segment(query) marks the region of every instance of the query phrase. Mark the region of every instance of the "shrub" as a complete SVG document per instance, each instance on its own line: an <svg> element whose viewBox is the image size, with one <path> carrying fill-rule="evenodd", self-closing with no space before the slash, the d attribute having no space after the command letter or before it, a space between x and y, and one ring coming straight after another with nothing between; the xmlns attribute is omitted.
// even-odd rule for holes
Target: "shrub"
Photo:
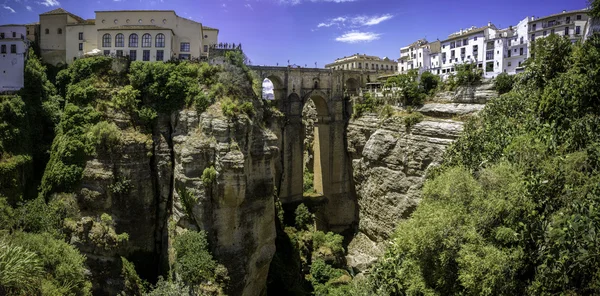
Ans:
<svg viewBox="0 0 600 296"><path fill-rule="evenodd" d="M419 123L423 120L424 116L419 112L412 112L410 113L404 117L404 123L407 130L409 130L415 125Z"/></svg>
<svg viewBox="0 0 600 296"><path fill-rule="evenodd" d="M475 85L481 82L482 76L482 70L478 69L476 63L466 63L462 64L455 64L456 76L456 84L459 86L466 86Z"/></svg>
<svg viewBox="0 0 600 296"><path fill-rule="evenodd" d="M10 238L12 242L37 255L44 270L44 276L41 277L41 284L38 288L42 295L91 295L91 284L86 277L85 257L80 254L74 247L60 240L55 239L49 233L38 234L34 234L18 232L14 234Z"/></svg>
<svg viewBox="0 0 600 296"><path fill-rule="evenodd" d="M166 280L161 277L160 276L158 281L154 287L149 293L145 294L145 296L171 296L190 295L190 290L188 286L187 288L182 281L178 280Z"/></svg>
<svg viewBox="0 0 600 296"><path fill-rule="evenodd" d="M305 168L303 175L303 192L306 194L311 194L316 193L316 191L314 187L314 173L312 173L307 169Z"/></svg>
<svg viewBox="0 0 600 296"><path fill-rule="evenodd" d="M343 255L344 251L343 245L343 236L331 232L325 233L321 231L317 231L313 233L313 248L316 250L323 246L329 248L332 252L336 254Z"/></svg>
<svg viewBox="0 0 600 296"><path fill-rule="evenodd" d="M497 76L494 81L494 87L496 91L500 94L503 94L508 92L512 90L513 85L514 81L513 77L507 73L504 72Z"/></svg>
<svg viewBox="0 0 600 296"><path fill-rule="evenodd" d="M420 87L423 91L425 94L432 95L435 91L437 88L440 81L440 78L436 75L435 75L430 72L423 72L420 78Z"/></svg>
<svg viewBox="0 0 600 296"><path fill-rule="evenodd" d="M136 272L134 264L130 262L125 258L121 256L121 261L122 267L121 272L121 276L124 282L124 288L121 293L125 295L143 295L147 289L148 283L143 281Z"/></svg>
<svg viewBox="0 0 600 296"><path fill-rule="evenodd" d="M213 165L212 166L205 169L204 170L202 174L201 179L203 184L208 187L212 185L216 180L217 176L217 172Z"/></svg>
<svg viewBox="0 0 600 296"><path fill-rule="evenodd" d="M217 264L208 250L209 247L205 232L203 231L198 232L189 230L175 237L174 247L176 256L174 265L174 269L177 274L186 284L195 285L210 281L215 279L215 271Z"/></svg>
<svg viewBox="0 0 600 296"><path fill-rule="evenodd" d="M296 208L295 213L295 223L297 228L300 229L304 230L308 229L313 226L314 220L314 216L304 204L301 204Z"/></svg>
<svg viewBox="0 0 600 296"><path fill-rule="evenodd" d="M381 109L379 114L380 118L381 118L385 119L393 116L395 112L394 111L393 107L388 104L385 104Z"/></svg>
<svg viewBox="0 0 600 296"><path fill-rule="evenodd" d="M37 255L33 252L27 250L20 246L14 245L10 243L4 238L0 238L0 293L4 295L15 295L34 294L39 288L41 278L43 274L43 267Z"/></svg>
<svg viewBox="0 0 600 296"><path fill-rule="evenodd" d="M353 113L352 117L355 118L361 117L364 113L369 113L374 112L379 103L376 99L372 97L368 94L366 94L363 99L361 103L358 103L354 104L353 109Z"/></svg>
<svg viewBox="0 0 600 296"><path fill-rule="evenodd" d="M241 114L245 114L251 117L254 113L254 108L251 102L245 102L241 104L237 100L233 100L227 97L221 102L222 106L222 111L224 115L230 118L234 118Z"/></svg>

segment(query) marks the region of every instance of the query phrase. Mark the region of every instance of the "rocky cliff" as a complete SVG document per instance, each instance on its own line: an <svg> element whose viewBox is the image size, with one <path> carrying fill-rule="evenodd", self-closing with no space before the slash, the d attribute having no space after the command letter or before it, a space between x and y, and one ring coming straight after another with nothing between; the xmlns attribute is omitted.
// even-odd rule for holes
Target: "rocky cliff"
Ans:
<svg viewBox="0 0 600 296"><path fill-rule="evenodd" d="M174 201L173 208L173 221L177 226L175 230L200 228L207 232L213 253L228 269L231 278L229 295L260 295L264 290L270 262L275 251L275 220L273 192L274 187L272 167L274 158L278 152L277 139L271 132L256 125L247 117L243 116L230 120L218 115L214 105L212 110L199 115L194 111L181 111L173 119ZM203 172L213 166L218 173L216 179L210 183L203 176ZM182 195L192 196L192 207L186 209L185 201Z"/></svg>
<svg viewBox="0 0 600 296"><path fill-rule="evenodd" d="M348 150L352 161L354 180L359 209L359 217L358 232L349 245L347 259L349 266L360 272L365 270L385 251L385 241L390 238L399 222L409 217L419 202L421 189L428 169L439 164L447 147L458 137L463 128L463 122L458 120L472 115L482 110L486 101L497 94L492 88L492 83L487 81L476 87L462 87L452 92L442 92L435 96L432 101L417 110L426 116L422 121L408 128L402 116L394 116L383 120L375 114L369 114L351 120L347 129Z"/></svg>

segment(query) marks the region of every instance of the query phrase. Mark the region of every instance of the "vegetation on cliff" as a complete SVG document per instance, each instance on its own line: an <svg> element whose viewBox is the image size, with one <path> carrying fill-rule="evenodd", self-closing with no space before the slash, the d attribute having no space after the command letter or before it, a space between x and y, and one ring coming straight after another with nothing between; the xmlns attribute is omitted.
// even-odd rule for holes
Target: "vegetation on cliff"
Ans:
<svg viewBox="0 0 600 296"><path fill-rule="evenodd" d="M525 72L515 77L514 85L510 91L489 103L479 116L468 122L463 136L448 149L443 165L431 173L423 191L423 200L410 219L400 224L391 246L356 294L407 295L588 295L600 293L600 251L598 240L600 229L600 165L600 103L597 91L600 87L600 40L596 37L584 43L571 44L570 40L554 35L536 41Z"/></svg>
<svg viewBox="0 0 600 296"><path fill-rule="evenodd" d="M0 223L0 294L73 295L87 295L91 293L92 285L89 260L79 252L112 258L115 266L108 273L116 272L122 281L121 290L128 295L139 295L153 290L149 282L157 279L138 276L133 262L140 263L141 256L129 258L129 234L117 231L120 221L107 213L114 210L100 205L99 192L118 200L139 198L131 195L134 185L129 170L121 170L114 166L104 173L90 168L90 162L106 160L115 164L134 146L151 165L153 138L159 117L168 118L173 112L185 109L194 109L200 114L214 104L221 104L223 116L233 117L243 115L254 116L261 103L256 92L259 81L245 65L241 52L227 53L224 65L214 66L204 63L178 62L156 63L141 63L101 56L77 60L56 75L56 87L49 81L39 60L31 53L26 65L26 87L16 95L0 97ZM157 293L161 295L183 291L193 294L223 294L228 280L226 269L212 258L204 232L189 231L174 237L174 271L163 270L170 275L155 286ZM217 172L212 166L203 172L202 182L214 183ZM81 187L85 178L97 180L100 188ZM104 288L96 280L94 290ZM151 254L157 258L163 254Z"/></svg>

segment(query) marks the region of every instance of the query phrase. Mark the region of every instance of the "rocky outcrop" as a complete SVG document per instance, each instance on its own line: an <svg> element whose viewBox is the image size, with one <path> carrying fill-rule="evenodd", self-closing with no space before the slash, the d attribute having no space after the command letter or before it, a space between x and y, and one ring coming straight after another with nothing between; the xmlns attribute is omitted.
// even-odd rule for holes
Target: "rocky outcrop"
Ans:
<svg viewBox="0 0 600 296"><path fill-rule="evenodd" d="M207 232L213 253L220 263L224 264L228 269L231 280L228 295L260 295L264 290L270 262L275 251L275 221L273 191L274 187L272 169L274 160L278 152L276 136L268 130L258 127L248 117L244 116L229 120L211 111L199 115L194 111L182 111L173 118L174 186L173 220L177 227L176 232L185 229L201 229ZM202 173L213 166L217 173L215 180L208 180ZM193 205L186 204L190 199Z"/></svg>
<svg viewBox="0 0 600 296"><path fill-rule="evenodd" d="M358 233L349 246L347 260L349 265L358 271L362 271L369 267L385 249L385 241L390 238L400 220L408 218L420 201L420 192L428 169L439 164L446 149L462 131L463 123L450 120L436 119L426 119L407 130L402 118L398 117L382 120L373 115L366 115L350 122L347 135L348 147L352 160L353 171L359 210L359 218Z"/></svg>
<svg viewBox="0 0 600 296"><path fill-rule="evenodd" d="M481 104L468 104L448 103L444 104L440 103L433 103L427 104L416 110L425 115L430 116L441 118L451 118L455 116L462 116L479 112L483 109L485 105Z"/></svg>
<svg viewBox="0 0 600 296"><path fill-rule="evenodd" d="M156 278L160 271L168 271L174 260L172 245L177 233L188 230L203 230L207 233L212 253L217 261L228 269L229 281L228 295L264 295L269 266L275 250L274 175L273 169L279 153L277 137L244 114L230 119L222 115L218 104L201 114L191 110L177 111L170 116L160 115L151 133L144 133L144 128L134 126L131 119L123 113L108 111L108 121L118 127L119 144L98 148L96 155L87 161L80 186L71 197L80 213L80 217L65 222L72 242L87 256L96 293L115 295L122 290L120 255L134 263L141 276L149 279Z"/></svg>
<svg viewBox="0 0 600 296"><path fill-rule="evenodd" d="M499 95L495 90L493 82L492 80L483 80L480 84L473 86L459 86L456 90L452 91L446 91L437 93L433 100L435 102L467 103L468 104L484 104L491 99Z"/></svg>

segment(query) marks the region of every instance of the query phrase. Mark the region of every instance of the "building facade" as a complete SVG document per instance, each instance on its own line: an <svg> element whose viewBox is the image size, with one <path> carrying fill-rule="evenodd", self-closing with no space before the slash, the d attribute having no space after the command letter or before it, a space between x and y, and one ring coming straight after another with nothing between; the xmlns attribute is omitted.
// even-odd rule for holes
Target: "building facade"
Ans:
<svg viewBox="0 0 600 296"><path fill-rule="evenodd" d="M26 25L0 25L0 92L15 91L21 89L24 85L24 69L29 43L26 37L27 35Z"/></svg>
<svg viewBox="0 0 600 296"><path fill-rule="evenodd" d="M54 10L41 14L39 24L32 24L28 25L27 39L39 42L42 60L47 63L57 66L68 64L88 54L101 54L119 56L129 56L132 60L147 61L165 61L173 58L180 59L195 59L207 57L211 45L217 44L219 30L214 28L205 27L200 23L180 17L173 10L134 10L112 11L95 11L95 18L87 20L59 8Z"/></svg>
<svg viewBox="0 0 600 296"><path fill-rule="evenodd" d="M397 61L392 60L386 57L385 58L381 58L374 56L369 56L365 54L357 54L350 56L337 59L332 63L325 65L325 69L344 70L365 71L369 72L380 73L393 73L398 71L398 65Z"/></svg>
<svg viewBox="0 0 600 296"><path fill-rule="evenodd" d="M566 36L573 42L583 40L595 31L600 31L600 21L596 24L587 14L587 8L582 10L568 11L543 17L526 17L516 25L503 29L499 29L491 23L483 27L472 27L468 29L463 29L450 35L447 39L440 42L440 49L425 40L420 40L400 49L401 55L398 66L400 74L416 68L419 72L428 71L445 77L455 72L455 65L465 63L474 63L484 74L485 78L492 78L504 72L512 75L524 71L525 61L531 54L529 50L534 40L554 34L561 36Z"/></svg>

